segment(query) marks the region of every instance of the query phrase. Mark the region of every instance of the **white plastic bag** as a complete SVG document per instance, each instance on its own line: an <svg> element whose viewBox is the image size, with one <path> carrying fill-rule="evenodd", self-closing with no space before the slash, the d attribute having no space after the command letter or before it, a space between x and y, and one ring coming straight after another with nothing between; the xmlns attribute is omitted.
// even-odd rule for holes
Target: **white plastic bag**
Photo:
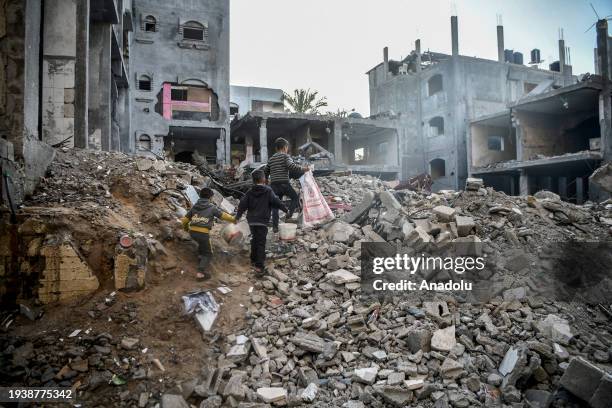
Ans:
<svg viewBox="0 0 612 408"><path fill-rule="evenodd" d="M325 199L321 193L319 188L314 178L312 171L307 171L299 179L302 187L303 215L303 224L307 227L318 225L334 219L334 216Z"/></svg>

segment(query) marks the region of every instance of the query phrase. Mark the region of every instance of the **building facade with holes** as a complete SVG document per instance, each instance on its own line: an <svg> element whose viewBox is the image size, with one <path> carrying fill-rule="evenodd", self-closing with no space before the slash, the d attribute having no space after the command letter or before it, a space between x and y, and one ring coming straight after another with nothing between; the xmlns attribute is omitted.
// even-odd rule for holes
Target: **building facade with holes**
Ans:
<svg viewBox="0 0 612 408"><path fill-rule="evenodd" d="M132 114L131 139L135 153L156 156L168 155L178 160L192 161L195 151L209 163L223 163L229 161L230 148L229 133L230 114L229 109L229 0L133 0L133 14L135 27L131 45L130 62Z"/></svg>
<svg viewBox="0 0 612 408"><path fill-rule="evenodd" d="M401 178L406 179L425 172L432 176L434 190L463 188L468 174L468 146L466 142L466 133L470 120L505 109L509 105L544 87L555 88L566 86L576 81L576 77L571 75L571 67L565 65L564 73L547 69L508 62L503 59L503 38L501 60L492 60L460 55L456 16L451 21L452 34L451 39L452 50L451 54L430 51L422 52L420 40L416 40L414 50L406 57L399 60L389 59L387 48L383 52L383 61L369 71L370 115L375 118L391 118L400 122ZM492 143L489 149L503 149L504 145Z"/></svg>

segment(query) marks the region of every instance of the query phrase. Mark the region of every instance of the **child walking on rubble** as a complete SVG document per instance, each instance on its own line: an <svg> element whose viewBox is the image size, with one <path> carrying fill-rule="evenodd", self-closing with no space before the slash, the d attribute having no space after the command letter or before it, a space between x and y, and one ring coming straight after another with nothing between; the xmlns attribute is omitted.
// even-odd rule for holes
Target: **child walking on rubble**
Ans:
<svg viewBox="0 0 612 408"><path fill-rule="evenodd" d="M205 280L211 278L209 266L213 256L213 252L209 234L214 224L215 218L234 223L236 222L236 218L229 214L220 210L217 206L210 201L214 194L213 190L209 188L203 188L200 192L200 198L181 220L184 229L188 231L193 239L197 242L198 248L199 260L197 278L199 280Z"/></svg>
<svg viewBox="0 0 612 408"><path fill-rule="evenodd" d="M283 138L276 138L275 143L276 153L269 159L265 169L265 173L269 178L270 182L270 186L275 194L282 200L285 195L291 199L287 213L287 219L290 219L298 206L298 195L291 185L289 176L290 172L302 174L308 170L308 167L303 167L294 163L288 154L289 144L287 140ZM272 217L273 231L278 233L279 223L279 215L278 208L272 208Z"/></svg>
<svg viewBox="0 0 612 408"><path fill-rule="evenodd" d="M272 209L280 209L287 213L287 209L270 187L266 185L266 180L265 173L261 170L257 170L252 173L252 177L254 186L250 189L240 201L236 215L236 220L240 219L243 213L247 213L246 217L251 231L251 262L254 267L258 277L264 276L265 270L265 260L266 256L265 252L269 221Z"/></svg>

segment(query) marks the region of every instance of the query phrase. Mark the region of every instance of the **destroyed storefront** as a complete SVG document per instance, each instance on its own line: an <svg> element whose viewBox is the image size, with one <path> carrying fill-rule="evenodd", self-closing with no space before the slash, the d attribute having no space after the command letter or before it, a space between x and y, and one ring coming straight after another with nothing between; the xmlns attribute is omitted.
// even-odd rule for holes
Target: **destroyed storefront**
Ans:
<svg viewBox="0 0 612 408"><path fill-rule="evenodd" d="M588 178L601 163L603 156L598 101L602 86L596 80L581 83L527 98L511 106L508 110L476 119L469 125L468 138L470 170L473 176L482 177L487 185L511 195L522 195L533 194L540 190L548 190L557 193L565 200L581 203L594 193L589 190Z"/></svg>
<svg viewBox="0 0 612 408"><path fill-rule="evenodd" d="M244 161L251 163L265 162L275 152L274 141L281 136L290 142L290 154L309 160L316 170L350 170L354 173L370 174L386 179L396 179L400 171L399 158L399 139L396 123L390 120L379 120L355 118L342 118L327 116L305 114L251 112L240 119L233 122L231 128L232 164L237 165Z"/></svg>

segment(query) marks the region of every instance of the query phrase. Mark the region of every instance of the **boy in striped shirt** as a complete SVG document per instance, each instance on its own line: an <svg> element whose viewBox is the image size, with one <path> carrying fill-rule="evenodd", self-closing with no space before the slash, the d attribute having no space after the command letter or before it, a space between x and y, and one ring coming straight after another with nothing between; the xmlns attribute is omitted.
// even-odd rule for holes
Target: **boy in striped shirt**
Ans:
<svg viewBox="0 0 612 408"><path fill-rule="evenodd" d="M298 206L298 194L293 188L290 183L289 173L303 173L307 171L309 167L303 167L294 163L288 154L289 144L287 140L283 138L277 138L274 143L276 152L269 160L264 170L270 182L270 186L281 201L285 195L291 199L288 209L287 219L291 218L295 210ZM278 208L272 208L272 215L273 231L278 233L279 217L279 212Z"/></svg>

